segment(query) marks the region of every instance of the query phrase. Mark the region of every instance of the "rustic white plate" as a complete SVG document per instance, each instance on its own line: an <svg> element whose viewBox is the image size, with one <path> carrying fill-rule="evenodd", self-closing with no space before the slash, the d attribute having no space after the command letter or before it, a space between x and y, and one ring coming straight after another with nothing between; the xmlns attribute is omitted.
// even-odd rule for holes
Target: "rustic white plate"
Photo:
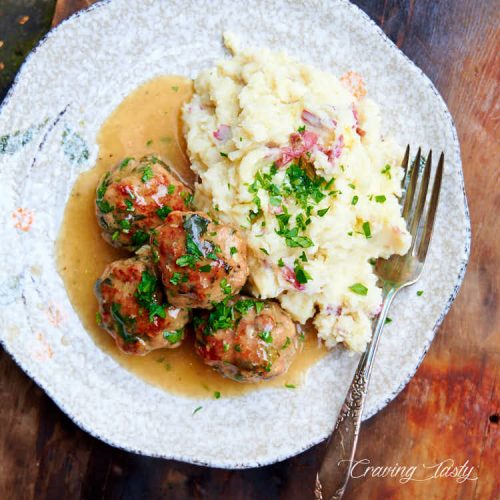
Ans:
<svg viewBox="0 0 500 500"><path fill-rule="evenodd" d="M302 60L339 74L352 68L366 76L370 95L382 106L384 128L404 144L445 151L447 159L443 189L429 261L418 288L426 292L417 298L415 287L401 293L391 313L392 321L382 339L364 415L367 419L394 398L413 375L461 284L469 255L470 227L462 175L459 146L453 122L443 101L428 78L395 47L365 14L345 0L306 2L257 0L187 1L118 0L101 3L67 21L51 32L26 61L0 111L0 318L2 343L20 365L80 427L110 444L139 453L228 468L251 467L287 458L322 440L329 434L358 359L342 351L329 355L310 370L306 382L296 391L275 388L254 392L238 398L197 401L168 394L137 379L96 347L72 308L55 265L54 245L69 192L79 172L91 168L97 155L96 133L113 108L139 84L159 74L183 74L192 76L224 54L220 35L226 28L238 34L246 44L282 49ZM191 415L200 403L204 410Z"/></svg>

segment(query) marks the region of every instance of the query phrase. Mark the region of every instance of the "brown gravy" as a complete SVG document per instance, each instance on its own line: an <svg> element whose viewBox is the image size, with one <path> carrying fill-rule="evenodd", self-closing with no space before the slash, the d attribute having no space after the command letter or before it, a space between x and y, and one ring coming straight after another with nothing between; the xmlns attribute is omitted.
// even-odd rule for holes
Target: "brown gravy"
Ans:
<svg viewBox="0 0 500 500"><path fill-rule="evenodd" d="M193 397L213 397L215 392L220 392L222 397L238 395L248 391L274 386L299 385L308 367L324 356L327 351L318 343L314 332L308 332L303 350L286 374L271 381L254 384L243 384L223 378L202 363L194 353L192 339L187 339L180 348L173 350L164 349L155 351L144 357L136 357L123 354L116 348L112 338L96 325L97 302L93 292L94 282L102 273L106 265L114 260L128 256L127 252L112 248L101 238L94 211L94 199L96 186L103 173L125 156L137 156L154 152L164 156L186 181L193 182L194 176L189 167L180 120L180 108L192 95L192 82L186 78L175 76L166 76L154 79L144 84L127 97L115 110L103 125L98 136L99 156L96 166L78 177L67 204L57 246L58 266L72 304L85 328L99 347L127 369L144 380L172 393Z"/></svg>

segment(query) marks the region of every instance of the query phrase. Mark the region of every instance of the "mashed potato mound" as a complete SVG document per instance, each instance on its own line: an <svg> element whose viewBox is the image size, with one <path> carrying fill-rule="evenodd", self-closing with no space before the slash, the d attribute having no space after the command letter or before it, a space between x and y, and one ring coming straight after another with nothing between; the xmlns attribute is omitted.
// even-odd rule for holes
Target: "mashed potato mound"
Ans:
<svg viewBox="0 0 500 500"><path fill-rule="evenodd" d="M370 260L375 258L407 253L411 240L401 216L399 201L402 169L398 166L402 156L402 149L391 140L381 137L379 107L367 97L362 78L352 71L340 78L266 49L242 49L234 38L226 35L225 42L233 57L218 62L215 67L202 71L195 81L195 95L182 111L191 165L201 180L196 186L195 203L198 208L209 212L222 221L241 227L248 241L251 291L258 297L277 299L296 321L304 323L312 317L319 336L330 349L340 342L353 351L363 351L371 337L371 321L379 312L382 298Z"/></svg>

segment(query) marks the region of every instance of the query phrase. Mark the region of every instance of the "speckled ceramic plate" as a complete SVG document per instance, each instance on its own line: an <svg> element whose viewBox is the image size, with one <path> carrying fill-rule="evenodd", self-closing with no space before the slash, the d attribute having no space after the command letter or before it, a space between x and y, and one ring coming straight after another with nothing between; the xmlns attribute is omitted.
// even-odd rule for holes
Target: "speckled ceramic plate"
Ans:
<svg viewBox="0 0 500 500"><path fill-rule="evenodd" d="M230 468L263 465L291 456L324 439L332 428L358 358L345 352L332 353L310 369L305 383L296 391L271 387L235 398L197 401L168 394L133 376L95 346L72 308L56 268L54 246L71 186L80 172L91 168L97 156L96 133L116 105L139 84L159 74L184 74L192 77L224 54L220 36L226 28L238 34L246 44L283 49L295 57L340 74L352 68L365 76L370 94L382 107L384 129L404 144L445 151L447 159L442 196L428 262L418 288L425 291L424 297L417 297L414 288L401 292L390 314L394 321L387 327L379 349L364 415L367 419L394 398L413 375L458 290L464 274L469 253L470 227L463 183L459 146L453 122L441 97L426 76L406 58L362 12L344 0L306 2L258 0L250 3L242 0L192 1L118 0L100 3L53 30L26 61L0 111L0 253L0 317L2 342L17 362L80 427L110 444L144 454ZM204 411L192 413L200 403Z"/></svg>

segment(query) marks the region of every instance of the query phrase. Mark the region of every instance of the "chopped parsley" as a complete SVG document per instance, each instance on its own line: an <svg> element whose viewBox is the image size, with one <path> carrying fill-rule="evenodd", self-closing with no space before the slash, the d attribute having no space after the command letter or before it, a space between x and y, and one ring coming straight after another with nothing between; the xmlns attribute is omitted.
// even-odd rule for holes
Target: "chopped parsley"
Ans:
<svg viewBox="0 0 500 500"><path fill-rule="evenodd" d="M351 291L359 295L366 296L368 291L368 288L362 284L360 283L356 283L352 285L349 288Z"/></svg>
<svg viewBox="0 0 500 500"><path fill-rule="evenodd" d="M285 383L285 387L289 389L294 389L297 387L293 384L291 384L287 383L286 385Z"/></svg>
<svg viewBox="0 0 500 500"><path fill-rule="evenodd" d="M353 196L353 197L351 201L351 205L356 205L358 203L359 199L360 198L357 195Z"/></svg>
<svg viewBox="0 0 500 500"><path fill-rule="evenodd" d="M153 322L156 317L166 318L166 314L165 307L158 303L157 294L158 281L155 275L147 271L142 271L141 280L134 295L136 298L139 305L149 312L149 321Z"/></svg>
<svg viewBox="0 0 500 500"><path fill-rule="evenodd" d="M220 287L224 294L228 295L232 293L232 291L231 287L228 283L226 278L223 278L220 283Z"/></svg>
<svg viewBox="0 0 500 500"><path fill-rule="evenodd" d="M278 261L278 267L285 267L283 266L285 265L283 260L281 257Z"/></svg>
<svg viewBox="0 0 500 500"><path fill-rule="evenodd" d="M392 322L392 319L390 317L386 317L385 322L385 324L388 324Z"/></svg>
<svg viewBox="0 0 500 500"><path fill-rule="evenodd" d="M199 406L193 411L192 415L194 415L201 410L202 410L203 406Z"/></svg>
<svg viewBox="0 0 500 500"><path fill-rule="evenodd" d="M153 144L153 140L151 139L150 139L146 142L146 146L148 147L152 145Z"/></svg>
<svg viewBox="0 0 500 500"><path fill-rule="evenodd" d="M161 218L159 219L165 220L166 218L172 210L173 209L166 205L156 210L156 214Z"/></svg>
<svg viewBox="0 0 500 500"><path fill-rule="evenodd" d="M223 152L220 152L220 156L223 157L228 158L228 154Z"/></svg>
<svg viewBox="0 0 500 500"><path fill-rule="evenodd" d="M127 158L123 159L119 166L119 170L122 170L128 166L129 162L133 160L135 158L131 157L125 157Z"/></svg>
<svg viewBox="0 0 500 500"><path fill-rule="evenodd" d="M220 399L221 395L222 394L218 391L215 391L214 394L214 398L216 399Z"/></svg>
<svg viewBox="0 0 500 500"><path fill-rule="evenodd" d="M111 212L113 208L108 201L103 199L107 189L110 185L110 181L111 173L108 171L104 177L96 192L96 204L101 212L105 214Z"/></svg>
<svg viewBox="0 0 500 500"><path fill-rule="evenodd" d="M151 165L147 165L143 170L143 174L141 178L142 183L146 183L154 177L154 173L152 169Z"/></svg>
<svg viewBox="0 0 500 500"><path fill-rule="evenodd" d="M261 339L266 343L272 343L273 339L271 333L268 331L264 331L260 333L259 332L258 337Z"/></svg>
<svg viewBox="0 0 500 500"><path fill-rule="evenodd" d="M386 200L386 196L384 195L376 195L375 197L375 201L378 203L384 203Z"/></svg>
<svg viewBox="0 0 500 500"><path fill-rule="evenodd" d="M266 249L261 247L260 250L261 251L266 255L269 255L268 249L267 251Z"/></svg>
<svg viewBox="0 0 500 500"><path fill-rule="evenodd" d="M233 255L237 253L238 253L238 251L236 247L232 246L230 249L230 254Z"/></svg>
<svg viewBox="0 0 500 500"><path fill-rule="evenodd" d="M329 211L330 207L323 209L317 211L317 215L320 217L322 217Z"/></svg>
<svg viewBox="0 0 500 500"><path fill-rule="evenodd" d="M182 274L178 272L174 272L172 276L169 281L170 283L174 285L178 285L181 281L182 277Z"/></svg>
<svg viewBox="0 0 500 500"><path fill-rule="evenodd" d="M388 164L387 163L381 171L382 174L386 176L387 176L388 179L390 179L392 178L391 171L391 166Z"/></svg>
<svg viewBox="0 0 500 500"><path fill-rule="evenodd" d="M417 296L422 296L424 292L423 290L420 290L416 292Z"/></svg>
<svg viewBox="0 0 500 500"><path fill-rule="evenodd" d="M116 329L121 338L127 343L135 343L138 339L137 337L129 333L128 327L134 324L135 320L132 318L123 316L120 311L122 305L115 303L111 303L111 315L114 320L116 325Z"/></svg>
<svg viewBox="0 0 500 500"><path fill-rule="evenodd" d="M291 341L290 337L287 336L286 340L282 346L281 349L282 350L286 349L290 344L291 346Z"/></svg>
<svg viewBox="0 0 500 500"><path fill-rule="evenodd" d="M96 200L96 203L100 211L104 214L111 212L113 210L113 206L106 200L101 200Z"/></svg>
<svg viewBox="0 0 500 500"><path fill-rule="evenodd" d="M176 264L181 267L190 267L191 269L195 269L195 263L199 260L198 256L185 254L176 259Z"/></svg>
<svg viewBox="0 0 500 500"><path fill-rule="evenodd" d="M167 191L169 195L172 195L175 191L175 186L171 184L168 187L168 191Z"/></svg>
<svg viewBox="0 0 500 500"><path fill-rule="evenodd" d="M297 132L302 133L305 131L306 127L307 126L303 125L299 127L298 126Z"/></svg>
<svg viewBox="0 0 500 500"><path fill-rule="evenodd" d="M211 265L207 264L209 265L200 266L199 269L200 272L204 272L206 273L211 271L212 269Z"/></svg>
<svg viewBox="0 0 500 500"><path fill-rule="evenodd" d="M137 246L138 247L144 245L149 239L149 234L146 232L141 230L137 230L132 236L131 238L131 242L133 246Z"/></svg>
<svg viewBox="0 0 500 500"><path fill-rule="evenodd" d="M171 344L175 344L179 342L183 339L184 335L184 330L185 329L181 328L172 332L166 331L163 332L163 336L165 340L166 340Z"/></svg>
<svg viewBox="0 0 500 500"><path fill-rule="evenodd" d="M184 203L185 206L189 208L191 206L193 199L193 194L189 192L186 191L181 193L181 198L183 199Z"/></svg>
<svg viewBox="0 0 500 500"><path fill-rule="evenodd" d="M311 275L305 270L299 262L300 261L296 260L294 270L296 279L299 284L305 284L309 281L313 279Z"/></svg>
<svg viewBox="0 0 500 500"><path fill-rule="evenodd" d="M363 229L363 233L367 239L371 238L371 232L370 223L367 221L363 223L362 228Z"/></svg>

